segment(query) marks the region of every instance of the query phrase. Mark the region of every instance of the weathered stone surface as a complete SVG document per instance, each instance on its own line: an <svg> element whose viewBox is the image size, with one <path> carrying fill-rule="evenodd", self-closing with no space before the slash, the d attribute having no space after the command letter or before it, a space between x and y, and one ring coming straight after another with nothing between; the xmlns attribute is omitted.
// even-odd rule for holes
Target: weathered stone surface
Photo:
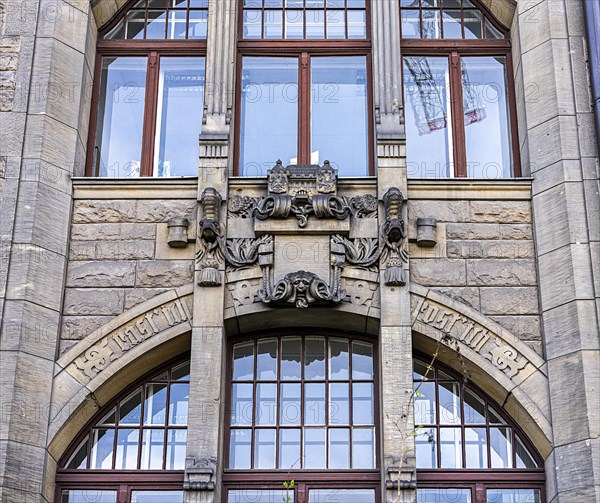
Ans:
<svg viewBox="0 0 600 503"><path fill-rule="evenodd" d="M446 227L448 240L480 240L497 239L501 238L501 228L500 224L494 223L479 223L475 224L469 223L448 223Z"/></svg>
<svg viewBox="0 0 600 503"><path fill-rule="evenodd" d="M67 289L65 295L64 310L64 314L69 315L116 315L123 313L124 299L124 291L117 289Z"/></svg>
<svg viewBox="0 0 600 503"><path fill-rule="evenodd" d="M532 241L507 241L487 240L483 241L465 240L455 240L447 242L447 254L448 258L494 258L513 259L534 258L534 247Z"/></svg>
<svg viewBox="0 0 600 503"><path fill-rule="evenodd" d="M467 270L467 285L490 286L525 286L536 285L536 276L535 261L522 259L517 261L496 259L488 259L476 260L466 260Z"/></svg>
<svg viewBox="0 0 600 503"><path fill-rule="evenodd" d="M473 222L510 223L531 223L531 215L529 203L525 201L471 201L471 217Z"/></svg>
<svg viewBox="0 0 600 503"><path fill-rule="evenodd" d="M455 287L451 288L436 288L435 290L440 292L473 308L479 310L480 308L480 301L479 288L475 287Z"/></svg>
<svg viewBox="0 0 600 503"><path fill-rule="evenodd" d="M195 218L195 213L197 205L196 201L184 200L172 200L168 201L162 200L157 201L145 200L137 200L136 219L139 222L165 222L172 217L186 217L191 220Z"/></svg>
<svg viewBox="0 0 600 503"><path fill-rule="evenodd" d="M123 223L119 224L107 223L102 224L73 224L71 228L71 239L80 241L107 240L132 240L143 239L147 240L154 239L156 230L156 225L152 224L138 223Z"/></svg>
<svg viewBox="0 0 600 503"><path fill-rule="evenodd" d="M123 240L121 241L100 241L96 242L96 247L95 258L99 260L133 260L150 259L154 257L155 243L153 240Z"/></svg>
<svg viewBox="0 0 600 503"><path fill-rule="evenodd" d="M491 316L491 319L497 322L523 341L537 341L541 340L540 320L538 316L516 316Z"/></svg>
<svg viewBox="0 0 600 503"><path fill-rule="evenodd" d="M69 265L67 275L67 286L72 287L97 287L134 286L135 282L135 262L131 261L112 262L106 261L102 262L96 261L91 262L73 262Z"/></svg>
<svg viewBox="0 0 600 503"><path fill-rule="evenodd" d="M537 289L534 287L486 287L480 289L481 305L481 311L485 314L493 315L534 314L538 314L538 306Z"/></svg>
<svg viewBox="0 0 600 503"><path fill-rule="evenodd" d="M80 340L93 332L101 326L111 320L113 316L63 316L61 339Z"/></svg>
<svg viewBox="0 0 600 503"><path fill-rule="evenodd" d="M506 240L528 240L532 239L532 226L528 224L516 224L512 225L500 225L500 238Z"/></svg>
<svg viewBox="0 0 600 503"><path fill-rule="evenodd" d="M463 260L437 259L414 259L410 261L410 272L412 281L425 286L461 286L466 285L466 262Z"/></svg>
<svg viewBox="0 0 600 503"><path fill-rule="evenodd" d="M447 257L451 259L464 258L462 259L483 258L483 251L484 243L477 241L464 241L447 241Z"/></svg>
<svg viewBox="0 0 600 503"><path fill-rule="evenodd" d="M136 277L137 277L136 286L141 287L157 288L175 286L181 286L192 282L193 274L193 261L179 261L157 260L155 261L143 261L138 263Z"/></svg>
<svg viewBox="0 0 600 503"><path fill-rule="evenodd" d="M87 200L80 200L74 202L73 217L73 223L98 223L107 222L111 223L126 222L134 222L136 219L136 201L130 200L97 200L93 201Z"/></svg>
<svg viewBox="0 0 600 503"><path fill-rule="evenodd" d="M127 310L158 295L167 291L167 289L161 288L135 288L133 289L127 289L125 292L125 310Z"/></svg>
<svg viewBox="0 0 600 503"><path fill-rule="evenodd" d="M470 222L470 209L468 201L413 200L408 200L408 214L410 219L425 218L434 218L441 222Z"/></svg>

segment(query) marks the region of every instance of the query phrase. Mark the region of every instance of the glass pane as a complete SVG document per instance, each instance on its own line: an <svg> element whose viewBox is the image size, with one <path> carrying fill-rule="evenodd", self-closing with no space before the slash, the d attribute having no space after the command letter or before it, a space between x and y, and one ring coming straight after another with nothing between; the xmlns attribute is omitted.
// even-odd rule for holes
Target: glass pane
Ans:
<svg viewBox="0 0 600 503"><path fill-rule="evenodd" d="M465 38L469 39L476 38L478 39L483 38L482 29L482 14L477 10L465 10L463 16L464 14L464 24Z"/></svg>
<svg viewBox="0 0 600 503"><path fill-rule="evenodd" d="M284 469L297 469L301 468L300 457L300 449L301 429L280 429L279 450L279 468Z"/></svg>
<svg viewBox="0 0 600 503"><path fill-rule="evenodd" d="M183 503L183 491L138 491L134 490L131 494L131 503Z"/></svg>
<svg viewBox="0 0 600 503"><path fill-rule="evenodd" d="M277 416L277 384L273 383L263 383L257 385L256 398L256 408L255 425L275 425Z"/></svg>
<svg viewBox="0 0 600 503"><path fill-rule="evenodd" d="M325 379L325 341L323 337L307 337L305 343L305 380L321 380Z"/></svg>
<svg viewBox="0 0 600 503"><path fill-rule="evenodd" d="M256 10L245 10L243 14L243 38L250 39L261 39L262 21L262 11Z"/></svg>
<svg viewBox="0 0 600 503"><path fill-rule="evenodd" d="M233 380L252 380L254 375L254 354L253 349L254 347L253 342L247 342L234 345L233 356L234 360L233 365Z"/></svg>
<svg viewBox="0 0 600 503"><path fill-rule="evenodd" d="M411 10L407 9L401 11L401 20L402 38L420 38L420 14L419 10ZM418 0L409 0L414 2L418 5Z"/></svg>
<svg viewBox="0 0 600 503"><path fill-rule="evenodd" d="M375 491L372 489L316 489L314 490L309 490L309 503L327 503L331 502L340 503L375 503Z"/></svg>
<svg viewBox="0 0 600 503"><path fill-rule="evenodd" d="M329 159L333 167L340 169L340 176L364 176L368 174L367 93L366 60L365 56L349 56L347 57L312 57L311 62L312 104L311 115L311 156L320 164Z"/></svg>
<svg viewBox="0 0 600 503"><path fill-rule="evenodd" d="M112 469L112 465L115 431L112 429L94 429L92 436L93 440L91 454L90 469Z"/></svg>
<svg viewBox="0 0 600 503"><path fill-rule="evenodd" d="M182 380L184 381L189 380L190 372L190 361L181 364L173 368L172 373L172 380Z"/></svg>
<svg viewBox="0 0 600 503"><path fill-rule="evenodd" d="M353 412L353 424L357 424L370 425L374 424L374 407L373 384L369 383L353 383L352 386Z"/></svg>
<svg viewBox="0 0 600 503"><path fill-rule="evenodd" d="M257 362L257 380L273 380L277 379L277 349L278 343L277 339L267 339L258 341Z"/></svg>
<svg viewBox="0 0 600 503"><path fill-rule="evenodd" d="M301 338L297 337L284 337L282 340L281 371L281 380L301 380Z"/></svg>
<svg viewBox="0 0 600 503"><path fill-rule="evenodd" d="M525 446L519 437L515 435L516 440L516 444L515 448L516 452L516 468L537 468L538 466L536 462L533 457L529 451Z"/></svg>
<svg viewBox="0 0 600 503"><path fill-rule="evenodd" d="M198 139L201 130L203 105L205 71L203 58L162 57L160 63L157 114L157 125L155 145L154 176L197 176L199 152Z"/></svg>
<svg viewBox="0 0 600 503"><path fill-rule="evenodd" d="M166 464L165 470L181 470L185 468L186 445L187 437L187 430L183 429L170 429L168 432L167 441Z"/></svg>
<svg viewBox="0 0 600 503"><path fill-rule="evenodd" d="M487 434L485 428L465 428L465 440L466 462L466 468L488 468L487 443Z"/></svg>
<svg viewBox="0 0 600 503"><path fill-rule="evenodd" d="M275 468L275 447L276 429L257 429L255 435L255 442L254 449L255 447L254 460L254 468L263 469Z"/></svg>
<svg viewBox="0 0 600 503"><path fill-rule="evenodd" d="M460 9L457 10L444 10L442 14L444 34L444 38L449 39L462 39L461 18L461 13Z"/></svg>
<svg viewBox="0 0 600 503"><path fill-rule="evenodd" d="M429 39L437 38L441 38L441 27L440 10L422 10L422 38Z"/></svg>
<svg viewBox="0 0 600 503"><path fill-rule="evenodd" d="M417 178L440 178L452 176L453 172L451 165L453 158L453 150L451 125L448 61L447 57L405 57L404 62L404 93L405 97L407 162L408 177Z"/></svg>
<svg viewBox="0 0 600 503"><path fill-rule="evenodd" d="M414 411L415 423L416 425L425 424L436 424L435 395L435 382L423 382L416 386L415 387Z"/></svg>
<svg viewBox="0 0 600 503"><path fill-rule="evenodd" d="M165 39L166 18L166 14L164 10L148 10L148 17L146 29L146 39ZM183 29L185 29L185 19L183 22ZM179 18L179 24L181 27L181 18Z"/></svg>
<svg viewBox="0 0 600 503"><path fill-rule="evenodd" d="M251 468L251 457L252 435L252 430L248 429L232 429L230 432L230 450L229 467L235 469L247 469Z"/></svg>
<svg viewBox="0 0 600 503"><path fill-rule="evenodd" d="M303 468L307 469L314 468L326 468L326 428L306 428L304 431L304 464Z"/></svg>
<svg viewBox="0 0 600 503"><path fill-rule="evenodd" d="M165 424L166 412L166 392L167 388L166 384L146 384L146 398L144 406L145 412L144 424L152 424L161 425Z"/></svg>
<svg viewBox="0 0 600 503"><path fill-rule="evenodd" d="M305 384L304 391L305 395L304 400L304 422L308 425L318 425L325 424L325 384L318 384Z"/></svg>
<svg viewBox="0 0 600 503"><path fill-rule="evenodd" d="M352 468L357 469L369 469L375 467L375 453L374 428L354 428L352 431Z"/></svg>
<svg viewBox="0 0 600 503"><path fill-rule="evenodd" d="M347 0L347 7L350 8L365 8L366 6L366 0Z"/></svg>
<svg viewBox="0 0 600 503"><path fill-rule="evenodd" d="M418 360L413 360L413 380L434 379L434 370L432 369L428 371L428 365Z"/></svg>
<svg viewBox="0 0 600 503"><path fill-rule="evenodd" d="M325 23L325 15L324 11L320 10L316 10L312 11L306 11L306 39L325 39L325 33L324 29Z"/></svg>
<svg viewBox="0 0 600 503"><path fill-rule="evenodd" d="M141 146L145 96L147 57L104 57L102 61L101 76L99 90L98 114L94 152L94 171L96 176L119 177L138 177L140 173Z"/></svg>
<svg viewBox="0 0 600 503"><path fill-rule="evenodd" d="M349 346L347 340L333 339L329 339L329 379L334 380L348 380L349 376Z"/></svg>
<svg viewBox="0 0 600 503"><path fill-rule="evenodd" d="M462 468L462 451L461 428L442 428L440 431L441 466L441 468Z"/></svg>
<svg viewBox="0 0 600 503"><path fill-rule="evenodd" d="M187 12L184 10L171 10L169 12L167 26L167 39L185 39L187 32Z"/></svg>
<svg viewBox="0 0 600 503"><path fill-rule="evenodd" d="M297 157L298 100L298 58L244 57L242 67L242 96L240 158L239 172L246 176L257 176L266 175L266 171L275 165L279 158L286 164L290 164L292 159Z"/></svg>
<svg viewBox="0 0 600 503"><path fill-rule="evenodd" d="M253 403L253 384L232 384L232 410L231 425L252 425Z"/></svg>
<svg viewBox="0 0 600 503"><path fill-rule="evenodd" d="M188 420L189 389L189 384L172 384L170 389L169 410L169 425L186 425Z"/></svg>
<svg viewBox="0 0 600 503"><path fill-rule="evenodd" d="M491 466L493 468L512 468L512 428L500 427L498 428L490 428L489 434L490 438Z"/></svg>
<svg viewBox="0 0 600 503"><path fill-rule="evenodd" d="M349 416L349 383L331 383L329 386L329 424L334 425L345 425L349 424L350 417Z"/></svg>
<svg viewBox="0 0 600 503"><path fill-rule="evenodd" d="M348 39L362 39L366 38L366 11L347 11L348 25Z"/></svg>
<svg viewBox="0 0 600 503"><path fill-rule="evenodd" d="M137 467L138 450L139 434L140 434L139 429L119 429L117 437L117 449L115 463L115 469L136 469Z"/></svg>
<svg viewBox="0 0 600 503"><path fill-rule="evenodd" d="M441 382L438 389L439 397L439 412L440 416L439 420L440 424L460 424L461 420L459 386L458 382L451 382L449 383Z"/></svg>
<svg viewBox="0 0 600 503"><path fill-rule="evenodd" d="M304 15L303 11L299 10L286 10L285 17L285 39L299 39L304 37Z"/></svg>
<svg viewBox="0 0 600 503"><path fill-rule="evenodd" d="M227 503L279 503L284 502L294 503L294 490L290 491L270 489L262 489L258 490L254 489L244 489L240 490L229 490L228 495Z"/></svg>
<svg viewBox="0 0 600 503"><path fill-rule="evenodd" d="M126 33L126 39L144 39L145 17L145 11L134 10L130 10L127 14ZM164 23L163 26L163 33L161 38L164 38Z"/></svg>
<svg viewBox="0 0 600 503"><path fill-rule="evenodd" d="M281 384L280 391L281 389L280 415L279 422L282 425L300 425L301 419L301 384Z"/></svg>
<svg viewBox="0 0 600 503"><path fill-rule="evenodd" d="M92 489L88 489L86 490L66 490L62 491L61 503L117 503L117 491L108 491Z"/></svg>
<svg viewBox="0 0 600 503"><path fill-rule="evenodd" d="M344 10L327 10L326 15L326 37L329 39L341 39L346 38L345 15Z"/></svg>
<svg viewBox="0 0 600 503"><path fill-rule="evenodd" d="M488 406L487 408L488 412L489 422L490 424L494 424L505 425L506 423L502 417L498 414L496 412L492 407Z"/></svg>
<svg viewBox="0 0 600 503"><path fill-rule="evenodd" d="M264 11L264 38L267 39L271 38L280 39L282 38L282 11L277 11L271 10L269 11Z"/></svg>
<svg viewBox="0 0 600 503"><path fill-rule="evenodd" d="M142 444L142 455L140 468L155 470L162 469L163 465L163 458L165 438L165 431L162 429L147 429L143 431Z"/></svg>
<svg viewBox="0 0 600 503"><path fill-rule="evenodd" d="M71 469L83 469L87 468L87 459L88 445L89 437L87 436L71 456L67 462L64 468Z"/></svg>
<svg viewBox="0 0 600 503"><path fill-rule="evenodd" d="M463 388L464 398L464 415L465 413L464 422L467 424L486 424L485 413L485 405L482 400L467 388Z"/></svg>
<svg viewBox="0 0 600 503"><path fill-rule="evenodd" d="M188 39L205 39L207 36L207 30L208 12L204 11L195 11L191 10L189 13Z"/></svg>
<svg viewBox="0 0 600 503"><path fill-rule="evenodd" d="M485 20L485 38L497 39L501 39L505 38L503 33L495 27L493 26L491 22L486 19Z"/></svg>
<svg viewBox="0 0 600 503"><path fill-rule="evenodd" d="M432 428L417 428L415 432L416 456L416 464L417 468L437 468L437 453L436 430Z"/></svg>
<svg viewBox="0 0 600 503"><path fill-rule="evenodd" d="M468 177L485 178L499 178L512 176L512 156L506 80L505 57L461 57L462 67L463 99Z"/></svg>
<svg viewBox="0 0 600 503"><path fill-rule="evenodd" d="M373 348L371 344L354 341L352 344L352 379L359 380L365 379L369 380L373 379Z"/></svg>
<svg viewBox="0 0 600 503"><path fill-rule="evenodd" d="M541 503L540 491L536 489L487 489L487 503Z"/></svg>
<svg viewBox="0 0 600 503"><path fill-rule="evenodd" d="M109 31L104 37L106 39L121 39L125 38L125 20L123 17L116 25L116 26Z"/></svg>
<svg viewBox="0 0 600 503"><path fill-rule="evenodd" d="M446 488L436 489L417 489L417 503L471 503L471 493L470 489Z"/></svg>

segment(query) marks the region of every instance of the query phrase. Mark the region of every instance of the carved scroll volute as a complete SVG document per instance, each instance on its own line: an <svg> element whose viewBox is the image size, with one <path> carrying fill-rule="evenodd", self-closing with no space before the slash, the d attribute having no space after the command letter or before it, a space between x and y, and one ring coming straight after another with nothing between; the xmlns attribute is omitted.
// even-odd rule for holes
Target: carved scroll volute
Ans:
<svg viewBox="0 0 600 503"><path fill-rule="evenodd" d="M406 284L406 271L405 266L408 261L407 239L405 224L403 216L404 197L398 188L392 187L387 191L383 197L386 218L381 228L383 247L381 266L385 267L384 278L385 284L389 286L402 286Z"/></svg>
<svg viewBox="0 0 600 503"><path fill-rule="evenodd" d="M201 216L199 219L199 228L198 232L196 261L198 273L198 284L201 286L218 286L222 284L221 274L220 269L224 268L224 261L222 252L220 246L220 242L223 236L223 230L220 221L220 216L222 199L219 193L213 188L209 187L204 190L202 194L200 203L201 209Z"/></svg>

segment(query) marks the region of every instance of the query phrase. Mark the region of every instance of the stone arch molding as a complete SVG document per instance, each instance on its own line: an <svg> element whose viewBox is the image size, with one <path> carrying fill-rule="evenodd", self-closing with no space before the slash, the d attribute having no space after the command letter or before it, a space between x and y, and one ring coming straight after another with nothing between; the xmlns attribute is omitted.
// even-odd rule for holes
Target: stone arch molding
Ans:
<svg viewBox="0 0 600 503"><path fill-rule="evenodd" d="M552 449L547 373L545 361L519 338L478 311L435 291L412 283L411 290L412 327L414 348L432 354L439 347L439 359L461 373L465 373L504 408L523 429L545 459Z"/></svg>
<svg viewBox="0 0 600 503"><path fill-rule="evenodd" d="M49 432L49 449L54 458L58 460L80 429L91 419L95 412L129 384L155 366L189 349L189 335L192 329L193 297L193 283L161 294L123 313L91 333L61 356L56 365L53 384L53 396Z"/></svg>

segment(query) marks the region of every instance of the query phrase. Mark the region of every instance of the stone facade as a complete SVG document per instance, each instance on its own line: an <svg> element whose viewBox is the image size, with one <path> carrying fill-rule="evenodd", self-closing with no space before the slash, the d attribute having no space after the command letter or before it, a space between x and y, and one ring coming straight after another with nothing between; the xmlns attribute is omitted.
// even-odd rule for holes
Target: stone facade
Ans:
<svg viewBox="0 0 600 503"><path fill-rule="evenodd" d="M266 328L302 326L346 329L377 339L382 356L380 394L383 419L380 432L382 496L393 501L414 501L414 484L397 490L393 480L414 480L414 466L397 457L404 451L408 461L414 449L411 425L407 447L391 421L411 408L413 349L427 353L444 344L443 362L463 372L516 419L546 462L547 503L600 502L600 210L598 150L595 139L581 2L566 0L487 0L483 2L511 31L519 143L525 178L512 180L407 180L400 85L401 51L397 24L382 21L399 17L397 2L372 2L372 26L376 177L338 180L334 190L321 180L310 186L310 208L302 197L293 213L257 216L235 197L261 202L270 195L296 197L293 187L279 191L265 178L233 178L233 123L235 68L236 0L211 0L206 78L220 91L207 95L198 178L121 180L82 179L90 114L90 84L93 80L97 31L125 3L121 0L68 1L31 0L0 4L0 295L1 339L0 500L9 503L54 501L56 465L85 424L131 382L175 355L191 352L192 375L186 483L215 484L210 491L186 490L186 502L220 502L224 405L223 355L227 337ZM187 247L169 247L170 218L187 218ZM317 283L312 298L296 286ZM429 240L420 239L424 219L429 219ZM401 221L404 227L393 239L387 230ZM223 234L217 243L206 229L212 228Z"/></svg>

